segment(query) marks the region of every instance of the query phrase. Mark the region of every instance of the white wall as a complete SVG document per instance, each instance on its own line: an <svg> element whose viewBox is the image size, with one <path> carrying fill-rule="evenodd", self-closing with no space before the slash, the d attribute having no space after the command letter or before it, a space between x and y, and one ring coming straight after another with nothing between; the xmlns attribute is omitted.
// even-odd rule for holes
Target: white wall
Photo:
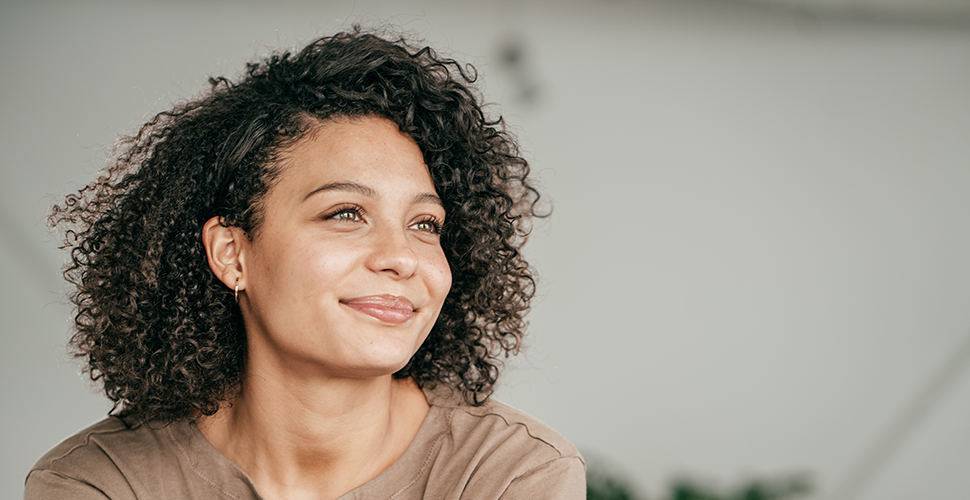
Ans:
<svg viewBox="0 0 970 500"><path fill-rule="evenodd" d="M61 438L99 418L107 410L63 352L70 312L60 299L59 255L42 224L49 205L94 176L104 157L103 147L176 99L196 93L210 74L235 74L252 55L331 32L347 21L390 20L484 71L487 97L501 103L556 208L553 218L538 225L527 252L543 277L532 317L531 348L510 373L498 396L549 422L589 455L612 463L654 497L675 474L690 474L730 486L748 476L810 471L821 495L836 492L867 452L893 430L903 438L855 499L970 498L970 371L958 354L970 336L970 29L963 25L821 18L741 4L694 1L499 2L480 6L369 1L293 2L274 8L221 3L132 4L87 1L0 6L0 314L4 319L0 357L0 497L21 496L23 476L33 461ZM510 38L522 41L526 65L520 73L499 64L498 48ZM923 413L905 413L950 359L953 369L942 376ZM537 89L535 102L519 99L523 84Z"/></svg>

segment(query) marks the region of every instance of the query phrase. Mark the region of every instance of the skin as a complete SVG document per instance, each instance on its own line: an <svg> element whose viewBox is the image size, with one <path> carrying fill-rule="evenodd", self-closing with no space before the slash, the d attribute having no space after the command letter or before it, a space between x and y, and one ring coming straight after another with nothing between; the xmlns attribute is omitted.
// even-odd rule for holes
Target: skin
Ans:
<svg viewBox="0 0 970 500"><path fill-rule="evenodd" d="M206 223L202 234L211 269L230 289L239 286L239 305L246 328L248 355L240 397L214 415L199 421L199 429L216 448L248 474L266 498L335 498L377 476L405 452L430 409L422 392L410 379L396 380L391 375L403 367L429 334L451 285L451 274L434 226L446 218L418 145L391 122L379 116L325 121L284 156L280 178L266 193L262 225L251 241L238 227L222 227L216 217Z"/></svg>

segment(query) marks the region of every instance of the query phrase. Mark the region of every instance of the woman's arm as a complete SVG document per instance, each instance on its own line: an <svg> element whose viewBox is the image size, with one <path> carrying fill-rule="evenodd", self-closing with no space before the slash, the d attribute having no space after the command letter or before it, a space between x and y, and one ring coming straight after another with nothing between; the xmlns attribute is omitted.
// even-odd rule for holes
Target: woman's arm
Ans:
<svg viewBox="0 0 970 500"><path fill-rule="evenodd" d="M26 480L24 500L60 500L64 499L79 500L119 500L125 497L110 497L102 491L92 485L50 470L32 470Z"/></svg>
<svg viewBox="0 0 970 500"><path fill-rule="evenodd" d="M504 500L540 500L544 499L555 500L580 500L586 498L585 466L580 458L567 456L553 460L535 468L514 479L500 498Z"/></svg>

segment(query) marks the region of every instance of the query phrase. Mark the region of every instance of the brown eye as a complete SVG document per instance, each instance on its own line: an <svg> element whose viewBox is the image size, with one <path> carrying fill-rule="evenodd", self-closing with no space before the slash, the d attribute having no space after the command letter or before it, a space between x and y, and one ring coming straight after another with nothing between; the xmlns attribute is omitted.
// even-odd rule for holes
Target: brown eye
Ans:
<svg viewBox="0 0 970 500"><path fill-rule="evenodd" d="M362 220L362 210L358 207L342 207L326 215L325 219L354 222Z"/></svg>
<svg viewBox="0 0 970 500"><path fill-rule="evenodd" d="M440 234L440 224L436 221L432 219L428 219L414 223L411 227L411 229L427 232L434 234Z"/></svg>

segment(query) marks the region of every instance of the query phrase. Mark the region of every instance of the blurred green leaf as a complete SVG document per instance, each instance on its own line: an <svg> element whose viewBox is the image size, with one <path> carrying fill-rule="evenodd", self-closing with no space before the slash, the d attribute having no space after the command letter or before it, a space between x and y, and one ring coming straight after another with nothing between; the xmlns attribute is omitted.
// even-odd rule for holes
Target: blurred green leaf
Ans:
<svg viewBox="0 0 970 500"><path fill-rule="evenodd" d="M726 492L700 483L695 480L685 479L674 481L671 485L669 500L793 500L806 495L812 491L811 482L805 474L795 474L778 478L768 479L764 478L752 479L746 481L736 488Z"/></svg>
<svg viewBox="0 0 970 500"><path fill-rule="evenodd" d="M812 485L809 476L805 474L791 474L770 478L757 478L749 479L730 489L720 488L694 478L680 478L671 482L665 500L796 500L812 492ZM639 498L631 485L618 474L599 466L594 465L589 467L587 474L587 500L635 500Z"/></svg>
<svg viewBox="0 0 970 500"><path fill-rule="evenodd" d="M617 478L601 474L587 475L587 500L634 500L635 498L632 490L629 485Z"/></svg>

